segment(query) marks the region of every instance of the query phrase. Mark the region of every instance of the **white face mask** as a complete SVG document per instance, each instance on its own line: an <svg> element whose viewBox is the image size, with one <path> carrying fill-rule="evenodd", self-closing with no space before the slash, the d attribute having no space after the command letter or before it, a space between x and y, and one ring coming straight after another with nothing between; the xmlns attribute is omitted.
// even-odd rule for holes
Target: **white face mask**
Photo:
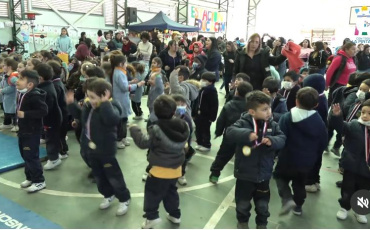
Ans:
<svg viewBox="0 0 370 230"><path fill-rule="evenodd" d="M18 92L24 94L22 93L26 93L28 90L29 89L25 88L21 90L17 89Z"/></svg>
<svg viewBox="0 0 370 230"><path fill-rule="evenodd" d="M282 87L287 90L289 90L293 88L293 83L288 81L283 81L282 83Z"/></svg>
<svg viewBox="0 0 370 230"><path fill-rule="evenodd" d="M360 100L364 100L365 98L365 92L364 92L360 90L359 89L356 93L357 98Z"/></svg>
<svg viewBox="0 0 370 230"><path fill-rule="evenodd" d="M208 83L205 81L200 81L201 86L202 88L208 86Z"/></svg>
<svg viewBox="0 0 370 230"><path fill-rule="evenodd" d="M370 126L370 121L363 121L362 118L359 118L358 121L359 123L364 125L368 127Z"/></svg>

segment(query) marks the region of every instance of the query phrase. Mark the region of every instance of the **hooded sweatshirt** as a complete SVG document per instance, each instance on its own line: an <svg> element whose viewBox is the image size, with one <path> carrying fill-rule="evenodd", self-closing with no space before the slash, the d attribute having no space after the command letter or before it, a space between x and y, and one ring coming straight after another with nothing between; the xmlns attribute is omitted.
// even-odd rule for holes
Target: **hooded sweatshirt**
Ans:
<svg viewBox="0 0 370 230"><path fill-rule="evenodd" d="M303 87L307 87L308 86L313 88L318 91L319 95L319 103L317 107L315 109L319 114L322 118L325 124L327 123L328 115L328 101L325 94L324 95L325 85L325 78L320 74L311 74L304 79L303 83Z"/></svg>
<svg viewBox="0 0 370 230"><path fill-rule="evenodd" d="M343 56L347 58L347 62L345 67L343 71L340 75L336 83L342 85L347 85L349 78L349 77L352 73L356 72L356 66L354 62L354 59L348 56L346 52L342 50L340 50L337 55L333 60L333 61L329 67L326 74L326 86L330 86L331 80L335 72L338 68L340 68L341 61Z"/></svg>
<svg viewBox="0 0 370 230"><path fill-rule="evenodd" d="M302 171L303 172L309 172L315 164L319 156L325 149L327 145L327 132L325 124L319 115L315 110L306 110L295 107L290 112L283 115L280 119L279 126L286 136L286 143L284 148L279 153L279 160L275 170L279 172L294 168Z"/></svg>

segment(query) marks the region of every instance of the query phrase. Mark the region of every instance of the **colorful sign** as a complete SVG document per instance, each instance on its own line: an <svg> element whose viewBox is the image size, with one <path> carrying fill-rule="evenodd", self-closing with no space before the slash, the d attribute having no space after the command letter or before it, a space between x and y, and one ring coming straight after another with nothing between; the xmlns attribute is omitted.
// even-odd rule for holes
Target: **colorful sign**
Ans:
<svg viewBox="0 0 370 230"><path fill-rule="evenodd" d="M360 7L354 8L355 16L356 14L356 24L355 31L354 35L359 36L370 35L370 7L364 6Z"/></svg>
<svg viewBox="0 0 370 230"><path fill-rule="evenodd" d="M221 33L225 33L226 29L226 13L209 10L192 6L190 6L189 9L188 20L189 20L188 24L191 25L198 26L200 31L199 32Z"/></svg>

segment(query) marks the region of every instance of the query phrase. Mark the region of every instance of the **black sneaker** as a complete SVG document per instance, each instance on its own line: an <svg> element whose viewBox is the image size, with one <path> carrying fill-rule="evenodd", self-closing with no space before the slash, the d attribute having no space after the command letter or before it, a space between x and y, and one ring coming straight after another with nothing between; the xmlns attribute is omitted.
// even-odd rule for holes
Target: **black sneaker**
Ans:
<svg viewBox="0 0 370 230"><path fill-rule="evenodd" d="M242 222L244 223L238 222L237 227L239 229L249 229L249 227L248 222Z"/></svg>
<svg viewBox="0 0 370 230"><path fill-rule="evenodd" d="M300 216L302 215L302 206L296 206L293 210L293 214Z"/></svg>
<svg viewBox="0 0 370 230"><path fill-rule="evenodd" d="M342 181L337 181L336 184L337 187L340 188L342 187Z"/></svg>

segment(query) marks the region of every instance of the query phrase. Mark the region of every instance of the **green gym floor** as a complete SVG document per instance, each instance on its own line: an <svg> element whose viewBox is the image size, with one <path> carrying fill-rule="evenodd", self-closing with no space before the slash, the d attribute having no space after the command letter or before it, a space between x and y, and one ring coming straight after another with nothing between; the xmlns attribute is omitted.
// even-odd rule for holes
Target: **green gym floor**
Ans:
<svg viewBox="0 0 370 230"><path fill-rule="evenodd" d="M75 138L74 132L68 132L69 156L56 170L43 172L46 178L47 188L35 194L28 194L19 187L19 183L25 180L23 168L13 170L0 175L0 195L65 228L131 228L138 229L143 221L143 201L144 183L141 179L147 165L146 156L146 151L138 149L131 140L131 145L122 150L118 150L117 157L132 197L128 213L124 216L115 216L118 203L117 199L108 210L99 210L99 205L103 197L98 193L96 185L86 178L90 171L81 158L79 152L79 145ZM197 153L188 165L186 176L189 185L183 186L178 185L180 197L180 206L182 214L180 225L175 225L166 220L166 214L161 204L160 215L163 221L154 228L180 228L235 229L237 224L235 209L234 193L235 181L233 174L233 159L224 169L217 185L209 184L208 179L210 173L209 169L221 143L221 137L216 140L212 139L212 150L208 153ZM281 218L278 214L281 204L275 181L271 180L271 190L270 213L268 228L301 228L312 229L333 228L337 229L346 228L355 229L359 228L370 229L370 224L359 224L352 213L345 221L337 220L336 213L339 209L338 199L340 195L340 189L335 186L335 182L341 179L341 175L337 172L338 158L331 153L324 153L321 174L321 191L308 195L303 208L303 216L296 216L291 213ZM220 111L225 100L224 90L219 90ZM252 208L252 216L249 223L250 228L256 228L254 220L255 214ZM145 121L133 121L131 116L129 122L136 123L145 129ZM146 96L141 102L146 116L148 111L146 107ZM5 134L15 136L15 134L8 131L1 131ZM215 129L214 122L211 130ZM0 145L6 145L3 141Z"/></svg>

